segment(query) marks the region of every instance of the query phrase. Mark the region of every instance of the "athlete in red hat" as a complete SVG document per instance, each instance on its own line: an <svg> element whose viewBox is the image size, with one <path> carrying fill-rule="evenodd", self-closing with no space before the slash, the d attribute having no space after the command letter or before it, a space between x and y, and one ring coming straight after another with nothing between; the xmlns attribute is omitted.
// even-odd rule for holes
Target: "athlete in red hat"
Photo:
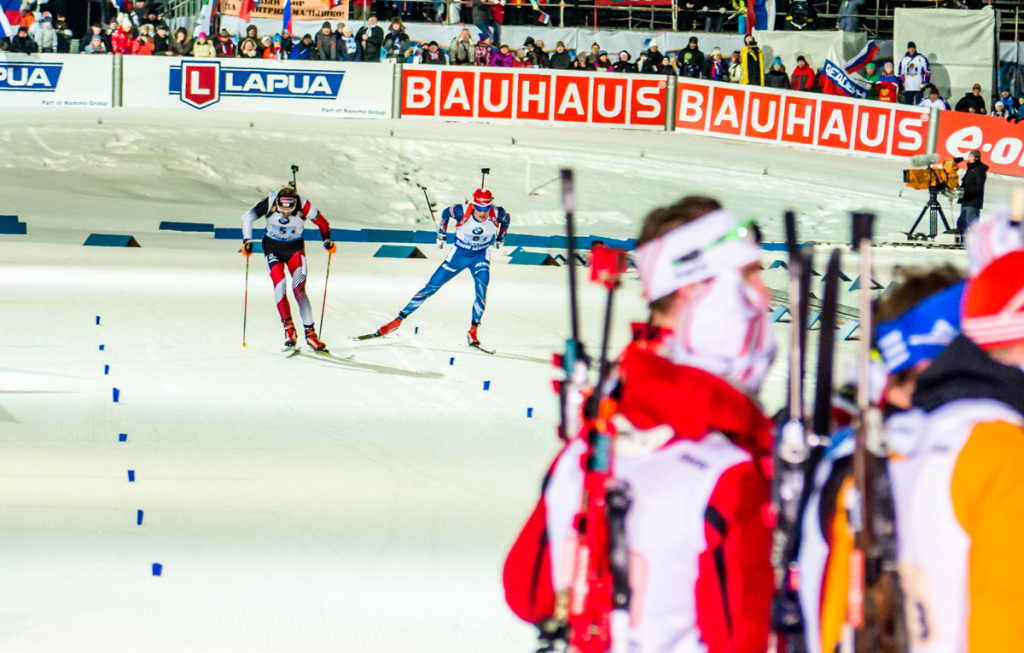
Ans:
<svg viewBox="0 0 1024 653"><path fill-rule="evenodd" d="M442 213L437 240L438 247L442 249L447 241L447 227L450 220L455 220L455 242L448 255L426 284L400 312L396 318L381 327L374 335L382 336L397 330L402 322L445 284L465 269L469 269L474 278L476 295L472 310L472 323L467 336L470 346L480 346L477 330L486 305L486 296L489 279L490 246L501 247L510 222L510 217L503 207L494 206L492 193L488 190L478 189L469 203L448 206Z"/></svg>

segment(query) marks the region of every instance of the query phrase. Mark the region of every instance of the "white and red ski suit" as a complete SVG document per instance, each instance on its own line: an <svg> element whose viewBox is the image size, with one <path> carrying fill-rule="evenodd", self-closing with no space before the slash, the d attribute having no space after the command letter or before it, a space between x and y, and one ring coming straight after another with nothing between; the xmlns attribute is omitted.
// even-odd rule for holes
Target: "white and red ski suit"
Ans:
<svg viewBox="0 0 1024 653"><path fill-rule="evenodd" d="M628 650L635 653L764 653L767 647L773 579L769 558L771 545L770 472L772 425L753 401L721 378L699 369L675 364L660 354L666 332L642 325L634 326L635 339L619 360L618 414L612 418L618 429L613 475L631 486L633 500L625 520L627 544L630 552L629 579L632 594ZM556 458L544 480L541 499L510 552L504 570L505 597L513 611L523 619L539 625L554 614L557 594L567 591L572 581L575 532L573 521L581 506L586 441L580 436L569 441Z"/></svg>

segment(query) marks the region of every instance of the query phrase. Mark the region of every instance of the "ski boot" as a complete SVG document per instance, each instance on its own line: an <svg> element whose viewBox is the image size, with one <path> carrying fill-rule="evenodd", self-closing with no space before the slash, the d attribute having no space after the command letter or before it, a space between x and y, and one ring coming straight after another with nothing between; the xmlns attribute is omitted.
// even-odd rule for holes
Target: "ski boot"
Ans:
<svg viewBox="0 0 1024 653"><path fill-rule="evenodd" d="M467 341L470 346L479 347L480 345L480 341L477 335L478 324L473 324L469 330L467 334Z"/></svg>
<svg viewBox="0 0 1024 653"><path fill-rule="evenodd" d="M307 326L305 329L305 336L307 344L315 351L320 352L328 352L326 345L320 341L313 326Z"/></svg>
<svg viewBox="0 0 1024 653"><path fill-rule="evenodd" d="M395 319L384 325L378 329L377 334L379 336L384 336L397 330L401 325L403 318L397 316Z"/></svg>
<svg viewBox="0 0 1024 653"><path fill-rule="evenodd" d="M291 318L287 318L282 321L286 336L285 348L291 348L295 347L297 340L297 335L295 327Z"/></svg>

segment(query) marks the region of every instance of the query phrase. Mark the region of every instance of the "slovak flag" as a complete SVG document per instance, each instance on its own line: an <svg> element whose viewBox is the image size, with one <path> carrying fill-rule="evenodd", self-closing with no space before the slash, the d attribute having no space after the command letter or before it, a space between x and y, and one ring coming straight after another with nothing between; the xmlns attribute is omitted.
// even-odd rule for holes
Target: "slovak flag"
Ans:
<svg viewBox="0 0 1024 653"><path fill-rule="evenodd" d="M292 35L292 9L291 0L286 0L283 11L283 30Z"/></svg>
<svg viewBox="0 0 1024 653"><path fill-rule="evenodd" d="M257 9L260 3L260 0L241 0L238 17L245 22L249 22L251 17L251 13Z"/></svg>
<svg viewBox="0 0 1024 653"><path fill-rule="evenodd" d="M21 15L20 10L21 4L21 0L0 0L0 37L14 37L17 33L17 26L21 24Z"/></svg>
<svg viewBox="0 0 1024 653"><path fill-rule="evenodd" d="M551 16L544 12L542 10L538 19L541 24L547 25L551 25Z"/></svg>
<svg viewBox="0 0 1024 653"><path fill-rule="evenodd" d="M119 12L127 13L131 13L131 0L111 0L112 4L117 8Z"/></svg>

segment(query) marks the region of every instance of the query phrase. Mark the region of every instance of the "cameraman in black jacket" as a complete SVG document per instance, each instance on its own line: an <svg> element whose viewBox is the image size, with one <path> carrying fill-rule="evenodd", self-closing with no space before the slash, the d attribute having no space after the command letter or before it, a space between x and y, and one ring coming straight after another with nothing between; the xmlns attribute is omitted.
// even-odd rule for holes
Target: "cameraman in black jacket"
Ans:
<svg viewBox="0 0 1024 653"><path fill-rule="evenodd" d="M989 167L981 162L981 153L977 150L971 150L967 158L967 171L961 182L961 186L963 191L959 202L961 206L961 212L958 218L957 228L962 235L971 223L979 218L980 211L983 206L985 184ZM959 164L964 161L964 157L957 157L953 159L955 163Z"/></svg>

